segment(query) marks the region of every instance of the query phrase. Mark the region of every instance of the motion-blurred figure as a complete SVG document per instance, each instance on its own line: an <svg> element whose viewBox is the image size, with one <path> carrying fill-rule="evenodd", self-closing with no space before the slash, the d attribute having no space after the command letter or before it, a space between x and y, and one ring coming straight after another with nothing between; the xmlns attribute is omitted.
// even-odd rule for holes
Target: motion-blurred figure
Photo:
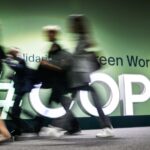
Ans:
<svg viewBox="0 0 150 150"><path fill-rule="evenodd" d="M13 107L12 108L11 112L12 113L8 112L8 115L12 118L14 123L15 123L16 127L16 129L14 129L14 135L20 135L21 133L21 126L20 117L19 119L21 112L20 103L22 99L25 94L30 92L33 87L34 83L33 76L34 78L34 71L26 66L26 64L25 60L20 57L19 49L15 48L13 48L7 53L7 57L5 61L6 64L16 72L11 76L10 77L11 81L12 79L14 83L15 95L16 95L14 101Z"/></svg>
<svg viewBox="0 0 150 150"><path fill-rule="evenodd" d="M95 136L100 137L106 137L113 136L112 130L112 126L109 119L104 113L101 106L100 99L92 85L89 85L90 81L90 74L95 71L99 69L100 69L100 65L97 60L94 52L88 52L87 49L92 47L93 45L93 43L90 36L88 24L87 19L84 15L71 15L69 18L69 25L72 33L76 34L77 38L77 45L74 54L72 64L72 66L69 72L67 73L69 74L70 88L72 89L73 95L77 95L75 94L80 90L85 90L90 92L92 97L93 102L95 106L97 109L99 115L99 119L101 126L102 130L101 128L100 132Z"/></svg>
<svg viewBox="0 0 150 150"><path fill-rule="evenodd" d="M69 92L66 73L68 70L70 66L70 62L72 59L72 55L68 52L62 49L60 45L59 45L57 41L57 37L60 31L60 28L57 26L46 26L45 28L44 26L44 31L49 42L53 43L52 44L48 52L48 56L49 60L47 61L42 61L40 66L39 68L42 79L46 80L44 81L43 82L43 87L48 86L48 88L52 88L52 92L49 99L49 106L53 100L54 101L57 103L61 103L67 113L65 116L66 120L67 120L65 124L60 121L65 119L56 120L54 118L51 125L62 128L66 130L67 130L68 133L72 134L80 130L79 125L77 120L73 115L71 111L69 111L69 107L71 103L71 99L64 94L67 94Z"/></svg>

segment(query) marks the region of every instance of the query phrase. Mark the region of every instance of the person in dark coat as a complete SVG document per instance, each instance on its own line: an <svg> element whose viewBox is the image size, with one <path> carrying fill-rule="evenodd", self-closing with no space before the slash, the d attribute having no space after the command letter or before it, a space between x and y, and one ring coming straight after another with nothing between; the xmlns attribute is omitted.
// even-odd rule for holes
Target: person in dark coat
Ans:
<svg viewBox="0 0 150 150"><path fill-rule="evenodd" d="M68 92L68 89L66 77L66 71L68 70L70 62L72 58L72 55L68 52L62 49L60 45L57 42L57 35L59 31L58 27L56 26L46 26L45 28L44 26L44 31L49 42L51 42L51 46L48 52L48 60L45 60L41 61L41 62L38 69L39 75L39 80L42 81L42 88L52 88L52 93L49 100L49 104L53 101L57 102L61 102L61 98L60 95L62 96L62 94L54 94L56 93L64 93L64 94ZM57 98L55 97L58 95L59 95Z"/></svg>
<svg viewBox="0 0 150 150"><path fill-rule="evenodd" d="M57 40L57 36L59 32L59 31L58 27L54 26L46 26L45 28L44 26L44 31L49 42L53 43L52 44L48 52L48 61L42 61L39 67L41 77L43 85L42 87L44 88L49 87L47 88L52 88L52 92L49 99L49 106L53 100L54 101L57 103L61 103L62 107L63 106L67 113L64 117L65 117L67 121L64 123L65 124L61 123L62 118L57 120L53 119L52 124L54 126L62 128L66 130L70 134L80 131L80 129L79 124L77 120L69 109L69 107L71 103L72 102L70 98L64 95L69 93L68 82L67 76L66 74L70 66L72 59L72 55L68 52L62 49L60 45L58 44Z"/></svg>
<svg viewBox="0 0 150 150"><path fill-rule="evenodd" d="M34 83L34 79L33 81L35 71L31 69L26 66L26 64L25 60L20 57L19 54L19 50L15 48L15 49L10 50L7 54L7 58L6 58L5 62L10 68L14 70L14 74L12 75L11 75L10 79L13 80L14 84L15 94L16 95L14 101L13 107L12 108L11 112L12 113L8 112L8 115L12 118L14 122L17 126L17 128L14 134L21 134L21 126L20 117L19 119L21 112L20 103L22 99L25 94L30 92L33 87Z"/></svg>

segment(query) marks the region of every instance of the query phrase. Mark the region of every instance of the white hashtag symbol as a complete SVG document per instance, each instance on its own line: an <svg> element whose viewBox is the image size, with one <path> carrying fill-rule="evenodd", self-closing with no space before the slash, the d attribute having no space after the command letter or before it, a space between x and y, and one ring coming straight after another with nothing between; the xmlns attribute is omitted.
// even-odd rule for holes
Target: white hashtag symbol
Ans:
<svg viewBox="0 0 150 150"><path fill-rule="evenodd" d="M6 119L7 117L7 113L9 110L9 108L13 106L14 101L13 100L14 90L13 86L13 82L9 83L0 83L0 91L2 91L7 90L7 94L5 99L0 99L0 108L2 108L1 117L2 119Z"/></svg>

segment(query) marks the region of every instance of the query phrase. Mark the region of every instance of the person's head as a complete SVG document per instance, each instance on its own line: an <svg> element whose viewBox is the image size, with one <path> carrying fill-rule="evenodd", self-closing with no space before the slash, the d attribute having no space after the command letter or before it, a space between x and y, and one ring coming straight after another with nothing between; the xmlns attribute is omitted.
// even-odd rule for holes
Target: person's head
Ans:
<svg viewBox="0 0 150 150"><path fill-rule="evenodd" d="M84 15L80 14L72 14L74 15L70 15L69 18L69 27L71 31L71 32L79 34L87 34L89 31L88 26L87 19Z"/></svg>
<svg viewBox="0 0 150 150"><path fill-rule="evenodd" d="M56 25L51 25L43 27L44 34L45 34L48 40L48 41L52 42L56 41L58 33L60 32L60 27Z"/></svg>

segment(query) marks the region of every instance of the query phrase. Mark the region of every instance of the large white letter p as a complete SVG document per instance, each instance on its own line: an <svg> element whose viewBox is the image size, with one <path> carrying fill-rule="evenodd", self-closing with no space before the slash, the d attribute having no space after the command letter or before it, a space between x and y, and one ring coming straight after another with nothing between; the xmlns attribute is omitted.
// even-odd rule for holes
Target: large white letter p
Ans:
<svg viewBox="0 0 150 150"><path fill-rule="evenodd" d="M149 79L142 75L128 75L127 74L119 76L119 80L120 94L120 100L122 100L123 106L123 114L126 115L134 115L133 104L134 103L139 102L143 102L147 101L150 97L150 83ZM142 91L138 94L133 94L133 92L132 87L133 83L140 85L140 91Z"/></svg>

